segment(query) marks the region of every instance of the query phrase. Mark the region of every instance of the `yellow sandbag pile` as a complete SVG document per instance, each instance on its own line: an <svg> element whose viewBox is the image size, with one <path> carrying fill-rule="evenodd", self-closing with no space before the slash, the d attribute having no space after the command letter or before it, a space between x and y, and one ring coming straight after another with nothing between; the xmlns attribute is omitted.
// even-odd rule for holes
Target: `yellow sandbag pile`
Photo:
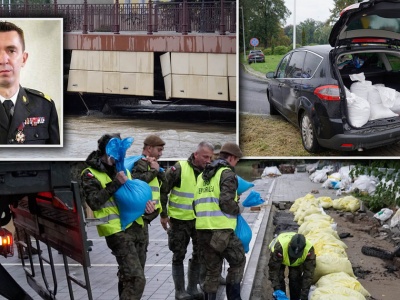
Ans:
<svg viewBox="0 0 400 300"><path fill-rule="evenodd" d="M322 214L322 209L318 206L311 205L308 207L307 208L308 204L304 204L306 205L301 205L297 211L293 214L295 215L294 220L296 222L300 225L304 222L304 218L310 215L317 214Z"/></svg>
<svg viewBox="0 0 400 300"><path fill-rule="evenodd" d="M354 212L360 209L360 201L356 198L352 196L345 196L345 197L333 200L333 205L331 206L335 209L343 211Z"/></svg>
<svg viewBox="0 0 400 300"><path fill-rule="evenodd" d="M367 298L360 293L352 289L345 287L322 287L314 290L312 293L310 300L364 300Z"/></svg>
<svg viewBox="0 0 400 300"><path fill-rule="evenodd" d="M305 207L308 205L306 204L318 206L318 201L313 194L307 194L306 196L296 199L290 209L290 211L294 213L295 212L297 211L301 204Z"/></svg>
<svg viewBox="0 0 400 300"><path fill-rule="evenodd" d="M364 296L366 297L370 297L371 296L369 292L361 285L361 283L354 278L343 272L337 272L339 273L334 273L326 275L320 278L320 280L316 283L316 287L318 288L323 287L336 287L340 289L343 286L351 289L356 291L360 293Z"/></svg>
<svg viewBox="0 0 400 300"><path fill-rule="evenodd" d="M369 294L356 279L351 264L346 254L347 245L341 241L336 230L336 225L333 218L329 216L324 212L323 207L331 207L344 211L349 211L354 212L360 208L360 203L358 199L351 196L347 196L333 201L328 197L323 197L315 198L313 195L309 194L304 197L298 198L293 205L291 209L295 216L294 219L300 226L298 232L305 235L307 239L313 244L316 256L316 267L313 280L317 287L312 293L310 300L321 300L326 299L339 300L343 299L350 300L364 300Z"/></svg>
<svg viewBox="0 0 400 300"><path fill-rule="evenodd" d="M319 201L319 202L322 208L323 207L325 209L331 208L333 204L333 199L332 201L331 197L320 197L316 199Z"/></svg>

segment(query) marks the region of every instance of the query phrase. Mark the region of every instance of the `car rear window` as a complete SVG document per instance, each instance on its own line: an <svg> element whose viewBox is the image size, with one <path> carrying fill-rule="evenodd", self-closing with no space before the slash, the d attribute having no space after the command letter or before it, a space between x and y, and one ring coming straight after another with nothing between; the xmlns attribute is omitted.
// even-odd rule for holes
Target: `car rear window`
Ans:
<svg viewBox="0 0 400 300"><path fill-rule="evenodd" d="M322 57L313 53L309 52L307 52L306 57L304 62L302 78L309 78L313 77L313 76L316 71L322 60Z"/></svg>
<svg viewBox="0 0 400 300"><path fill-rule="evenodd" d="M380 30L389 31L397 33L400 33L400 18L385 18L375 15L371 15L369 16L365 16L358 19L352 20L349 24L346 30L347 31L366 29Z"/></svg>

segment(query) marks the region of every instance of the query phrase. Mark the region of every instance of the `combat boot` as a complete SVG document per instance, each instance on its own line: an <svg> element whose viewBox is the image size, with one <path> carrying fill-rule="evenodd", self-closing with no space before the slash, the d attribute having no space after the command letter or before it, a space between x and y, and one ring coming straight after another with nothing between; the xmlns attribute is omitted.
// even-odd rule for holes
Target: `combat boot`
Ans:
<svg viewBox="0 0 400 300"><path fill-rule="evenodd" d="M183 264L181 265L172 265L172 274L174 282L175 288L175 299L178 300L190 300L192 296L185 291L184 273L184 269Z"/></svg>
<svg viewBox="0 0 400 300"><path fill-rule="evenodd" d="M199 292L197 285L199 282L200 264L196 263L193 263L191 259L190 258L188 265L188 280L187 293L191 295L194 299L203 299L203 294L200 290Z"/></svg>
<svg viewBox="0 0 400 300"><path fill-rule="evenodd" d="M216 293L205 293L204 296L204 300L216 300Z"/></svg>
<svg viewBox="0 0 400 300"><path fill-rule="evenodd" d="M226 291L227 299L230 300L241 300L240 291L240 283L227 283L226 286Z"/></svg>

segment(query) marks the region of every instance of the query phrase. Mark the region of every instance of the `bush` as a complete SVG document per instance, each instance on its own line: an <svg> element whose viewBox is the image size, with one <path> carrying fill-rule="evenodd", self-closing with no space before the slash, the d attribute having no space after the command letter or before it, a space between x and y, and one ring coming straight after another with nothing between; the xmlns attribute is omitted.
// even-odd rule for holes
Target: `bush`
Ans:
<svg viewBox="0 0 400 300"><path fill-rule="evenodd" d="M273 53L271 48L265 48L263 51L263 52L265 56L268 55L272 55Z"/></svg>
<svg viewBox="0 0 400 300"><path fill-rule="evenodd" d="M288 48L285 46L276 46L273 53L275 55L283 55L287 53L288 52Z"/></svg>

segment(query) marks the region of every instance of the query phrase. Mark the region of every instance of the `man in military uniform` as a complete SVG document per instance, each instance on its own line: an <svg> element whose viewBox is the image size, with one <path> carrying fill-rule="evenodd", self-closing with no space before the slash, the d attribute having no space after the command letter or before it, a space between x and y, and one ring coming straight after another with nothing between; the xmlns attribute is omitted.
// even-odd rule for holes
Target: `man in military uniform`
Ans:
<svg viewBox="0 0 400 300"><path fill-rule="evenodd" d="M287 266L289 269L289 283L290 299L295 300L307 300L313 277L316 264L316 258L313 246L302 234L298 234L294 232L285 232L278 235L269 245L271 252L269 263L269 279L275 292L279 290L286 292L285 279L284 271Z"/></svg>
<svg viewBox="0 0 400 300"><path fill-rule="evenodd" d="M195 215L193 209L193 203L196 186L197 177L211 161L213 153L213 145L203 141L198 145L197 149L187 160L179 161L166 171L166 184L167 188L162 189L161 199L162 209L160 216L160 220L163 227L168 233L168 241L169 249L173 252L172 265L172 273L175 286L175 299L182 300L186 300L195 298L199 299L203 299L203 293L197 289L197 285L199 281L200 263L199 263L197 239L195 224ZM183 264L190 239L192 240L192 257L189 261L188 272L188 283L187 290L185 290L184 268Z"/></svg>
<svg viewBox="0 0 400 300"><path fill-rule="evenodd" d="M9 22L0 22L0 100L2 104L0 107L0 144L13 144L17 145L28 144L60 144L58 117L54 101L49 97L38 91L26 88L20 87L20 73L28 58L28 54L25 50L24 32L14 24Z"/></svg>
<svg viewBox="0 0 400 300"><path fill-rule="evenodd" d="M196 228L201 259L206 267L206 275L203 287L206 300L215 300L223 261L225 258L229 264L228 273L226 279L226 293L228 300L240 300L240 285L243 275L246 259L244 249L241 242L234 232L237 222L237 217L240 212L237 193L238 183L234 169L238 161L243 155L238 145L234 143L226 143L221 147L219 158L206 167L202 174L198 177L196 187L194 206L196 217Z"/></svg>
<svg viewBox="0 0 400 300"><path fill-rule="evenodd" d="M128 169L125 175L124 171L117 172L115 165L115 160L106 154L106 146L111 138L120 138L119 134L105 134L98 141L98 149L90 154L86 160L87 168L83 170L81 177L82 192L85 200L88 205L93 211L94 217L99 219L104 222L96 227L100 236L105 236L106 243L116 258L118 265L118 276L119 280L118 287L119 296L121 300L140 300L144 290L146 281L144 272L145 260L145 250L146 242L143 227L143 219L140 217L130 224L122 232L118 209L113 195L131 176ZM152 213L154 210L154 205L152 201L147 201L145 213Z"/></svg>
<svg viewBox="0 0 400 300"><path fill-rule="evenodd" d="M146 247L146 253L149 242L148 224L156 218L161 211L160 194L160 189L165 181L165 171L159 166L158 160L162 155L165 143L158 135L150 135L145 138L142 154L142 158L135 162L132 168L132 179L138 179L147 182L151 188L152 192L152 200L155 204L155 211L151 214L143 215L145 236L147 241Z"/></svg>

